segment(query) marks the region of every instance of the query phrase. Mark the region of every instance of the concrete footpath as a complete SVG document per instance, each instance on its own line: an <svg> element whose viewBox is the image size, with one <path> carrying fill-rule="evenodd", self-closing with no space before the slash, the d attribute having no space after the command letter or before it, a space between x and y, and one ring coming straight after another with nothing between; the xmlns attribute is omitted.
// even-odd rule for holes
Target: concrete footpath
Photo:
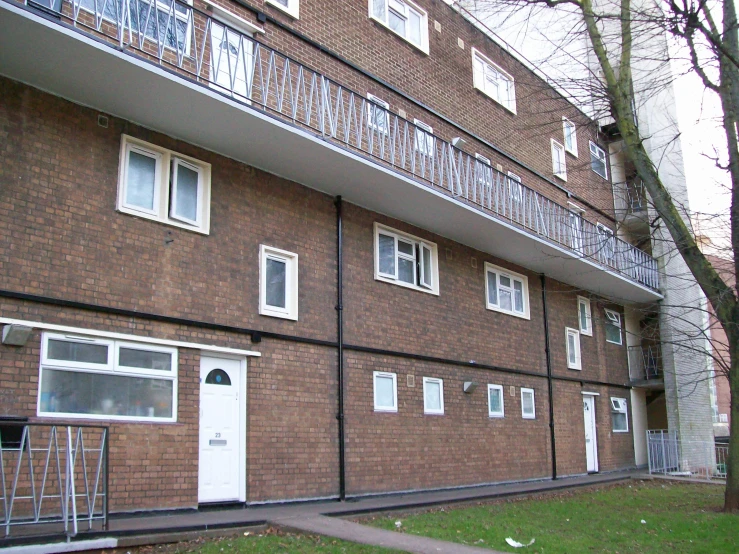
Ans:
<svg viewBox="0 0 739 554"><path fill-rule="evenodd" d="M412 553L492 553L491 549L468 546L370 527L342 519L365 514L420 509L436 506L489 500L613 483L637 477L651 477L634 471L580 476L553 480L534 481L424 492L363 497L342 502L330 501L242 506L179 511L161 514L121 515L111 516L107 530L80 533L77 538L64 546L66 552L173 542L269 525L285 529L328 536L359 543L385 547ZM61 551L53 548L61 543L15 546L6 543L3 554L10 554L16 550L25 554L42 554Z"/></svg>

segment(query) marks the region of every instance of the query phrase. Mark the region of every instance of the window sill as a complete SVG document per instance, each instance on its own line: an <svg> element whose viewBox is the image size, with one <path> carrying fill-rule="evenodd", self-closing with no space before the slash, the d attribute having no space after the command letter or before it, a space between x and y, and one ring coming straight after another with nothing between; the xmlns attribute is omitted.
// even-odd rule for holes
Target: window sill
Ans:
<svg viewBox="0 0 739 554"><path fill-rule="evenodd" d="M489 419L504 419L504 414L489 414Z"/></svg>
<svg viewBox="0 0 739 554"><path fill-rule="evenodd" d="M299 5L296 9L292 10L276 1L270 0L265 0L265 4L271 7L275 8L296 20L300 19L299 18Z"/></svg>
<svg viewBox="0 0 739 554"><path fill-rule="evenodd" d="M578 158L578 154L575 150L574 152L570 150L565 149L566 154L568 154L575 158Z"/></svg>
<svg viewBox="0 0 739 554"><path fill-rule="evenodd" d="M424 411L424 415L429 416L443 416L446 415L442 412L428 412Z"/></svg>
<svg viewBox="0 0 739 554"><path fill-rule="evenodd" d="M582 368L580 367L572 367L568 366L568 370L582 371Z"/></svg>
<svg viewBox="0 0 739 554"><path fill-rule="evenodd" d="M421 292L437 296L439 296L438 290L421 287L400 281L384 277L376 274L374 280L386 283Z"/></svg>
<svg viewBox="0 0 739 554"><path fill-rule="evenodd" d="M260 307L259 314L263 316L271 317L290 320L294 321L298 321L298 315L296 314L274 311L264 307Z"/></svg>
<svg viewBox="0 0 739 554"><path fill-rule="evenodd" d="M618 431L616 430L612 430L612 433L625 434L629 433L631 431L627 430Z"/></svg>
<svg viewBox="0 0 739 554"><path fill-rule="evenodd" d="M564 182L567 182L567 177L565 173L565 175L559 174L554 174L553 176L558 179L559 179Z"/></svg>
<svg viewBox="0 0 739 554"><path fill-rule="evenodd" d="M491 305L487 304L485 309L492 311L511 316L527 320L530 320L530 313L522 313L524 314L504 310Z"/></svg>
<svg viewBox="0 0 739 554"><path fill-rule="evenodd" d="M478 86L473 84L473 88L486 97L493 101L500 106L513 115L517 115L517 112L515 106L512 108L502 103L497 99Z"/></svg>
<svg viewBox="0 0 739 554"><path fill-rule="evenodd" d="M536 420L536 417L534 416L522 416L522 419L527 420Z"/></svg>
<svg viewBox="0 0 739 554"><path fill-rule="evenodd" d="M585 331L581 330L579 331L581 336L587 336L591 337L593 336L592 331Z"/></svg>
<svg viewBox="0 0 739 554"><path fill-rule="evenodd" d="M427 56L429 56L428 36L425 45L418 45L414 43L405 37L401 35L388 26L385 22L377 18L372 14L370 14L370 19L375 23L379 25L383 28L391 32L395 36L399 38ZM426 25L428 26L428 21L426 21Z"/></svg>
<svg viewBox="0 0 739 554"><path fill-rule="evenodd" d="M619 346L623 346L623 342L614 342L607 339L606 340L607 343Z"/></svg>
<svg viewBox="0 0 739 554"><path fill-rule="evenodd" d="M193 226L170 219L164 220L154 215L149 214L131 209L124 206L118 206L117 212L156 222L165 225L175 227L207 236L209 235L209 229Z"/></svg>
<svg viewBox="0 0 739 554"><path fill-rule="evenodd" d="M38 413L37 418L43 418L44 422L47 420L54 420L73 421L77 424L85 421L94 422L94 424L99 424L103 422L107 422L119 424L164 424L168 425L177 424L177 418L159 418L136 416L122 416L89 414L79 415L64 413Z"/></svg>
<svg viewBox="0 0 739 554"><path fill-rule="evenodd" d="M374 412L377 413L398 413L398 410L396 409L388 409L378 408L374 408Z"/></svg>

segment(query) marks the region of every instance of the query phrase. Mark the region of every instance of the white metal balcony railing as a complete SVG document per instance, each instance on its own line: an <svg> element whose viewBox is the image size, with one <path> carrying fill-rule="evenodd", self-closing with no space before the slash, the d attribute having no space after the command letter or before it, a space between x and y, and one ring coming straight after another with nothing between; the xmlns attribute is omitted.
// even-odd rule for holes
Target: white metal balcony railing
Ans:
<svg viewBox="0 0 739 554"><path fill-rule="evenodd" d="M631 379L636 380L658 380L663 378L661 349L659 345L653 344L649 345L638 345L628 347L628 359Z"/></svg>
<svg viewBox="0 0 739 554"><path fill-rule="evenodd" d="M651 256L586 220L576 213L501 173L483 161L317 72L266 46L244 33L185 3L173 0L41 0L45 5L28 0L31 6L41 6L63 22L67 23L216 90L244 104L260 109L318 133L321 137L381 162L427 186L462 201L485 213L525 229L536 236L557 244L574 254L592 260L654 291L659 288L658 264Z"/></svg>
<svg viewBox="0 0 739 554"><path fill-rule="evenodd" d="M94 527L107 529L108 515L108 428L103 426L63 425L28 423L14 423L5 421L0 424L0 506L5 538L10 537L12 529L25 528L18 533L27 536L34 533L51 534L60 530L69 537L76 536L82 525L91 531Z"/></svg>
<svg viewBox="0 0 739 554"><path fill-rule="evenodd" d="M728 445L715 444L713 440L706 441L692 440L683 440L675 432L666 430L647 430L647 446L649 469L649 474L662 474L677 477L698 477L708 479L716 478L725 480L727 472Z"/></svg>

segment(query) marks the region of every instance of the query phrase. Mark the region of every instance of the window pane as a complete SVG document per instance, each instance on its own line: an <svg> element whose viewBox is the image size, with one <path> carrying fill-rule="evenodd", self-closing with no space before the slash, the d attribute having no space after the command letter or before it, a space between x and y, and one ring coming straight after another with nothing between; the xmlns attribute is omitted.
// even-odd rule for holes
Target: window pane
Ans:
<svg viewBox="0 0 739 554"><path fill-rule="evenodd" d="M405 19L401 18L398 14L391 10L389 12L388 24L391 29L401 35L405 37L406 29L406 24Z"/></svg>
<svg viewBox="0 0 739 554"><path fill-rule="evenodd" d="M514 303L515 311L520 312L524 312L523 301L523 291L522 282L518 281L514 281Z"/></svg>
<svg viewBox="0 0 739 554"><path fill-rule="evenodd" d="M580 329L583 331L588 330L588 325L587 310L586 305L583 301L579 303L580 313Z"/></svg>
<svg viewBox="0 0 739 554"><path fill-rule="evenodd" d="M85 363L104 364L108 364L108 345L92 344L55 340L51 339L48 342L48 348L47 357L50 359Z"/></svg>
<svg viewBox="0 0 739 554"><path fill-rule="evenodd" d="M399 252L407 255L414 256L414 245L399 239L398 242L398 248Z"/></svg>
<svg viewBox="0 0 739 554"><path fill-rule="evenodd" d="M621 341L621 332L620 328L612 324L610 321L606 320L605 328L606 332L606 339L611 342L620 343Z"/></svg>
<svg viewBox="0 0 739 554"><path fill-rule="evenodd" d="M500 292L500 308L504 310L511 311L512 309L512 303L511 292L508 290L502 289L498 292ZM501 277L502 282L503 277Z"/></svg>
<svg viewBox="0 0 739 554"><path fill-rule="evenodd" d="M509 277L503 275L501 276L500 277L500 282L501 286L508 287L512 286L511 285L511 281Z"/></svg>
<svg viewBox="0 0 739 554"><path fill-rule="evenodd" d="M525 392L522 397L523 407L523 412L526 414L530 414L534 412L534 408L533 393Z"/></svg>
<svg viewBox="0 0 739 554"><path fill-rule="evenodd" d="M177 166L177 178L176 191L177 195L176 202L176 211L175 215L196 222L198 213L198 184L199 176L198 172L179 164Z"/></svg>
<svg viewBox="0 0 739 554"><path fill-rule="evenodd" d="M408 26L408 39L415 44L420 45L421 43L421 23L422 21L420 15L410 9L409 13Z"/></svg>
<svg viewBox="0 0 739 554"><path fill-rule="evenodd" d="M385 0L374 0L373 7L373 12L374 16L383 21L385 21L385 8L386 4Z"/></svg>
<svg viewBox="0 0 739 554"><path fill-rule="evenodd" d="M277 260L268 257L266 261L266 301L267 305L280 308L286 308L286 270L287 264L283 261Z"/></svg>
<svg viewBox="0 0 739 554"><path fill-rule="evenodd" d="M415 280L414 275L415 271L415 262L410 260L404 259L400 258L402 259L398 259L398 279L401 281L412 284L415 284Z"/></svg>
<svg viewBox="0 0 739 554"><path fill-rule="evenodd" d="M498 305L497 290L496 273L492 272L488 272L487 276L488 278L488 302L493 305Z"/></svg>
<svg viewBox="0 0 739 554"><path fill-rule="evenodd" d="M129 416L171 418L173 406L173 382L169 380L150 379L104 374L73 372L43 369L42 384L40 396L40 408L41 412L83 414L118 415Z"/></svg>
<svg viewBox="0 0 739 554"><path fill-rule="evenodd" d="M421 246L424 284L430 287L432 286L431 257L431 252L426 246Z"/></svg>
<svg viewBox="0 0 739 554"><path fill-rule="evenodd" d="M568 333L568 344L569 360L571 364L577 364L576 346L575 341L575 337L572 333Z"/></svg>
<svg viewBox="0 0 739 554"><path fill-rule="evenodd" d="M612 413L613 430L620 431L625 431L627 428L627 415L623 413Z"/></svg>
<svg viewBox="0 0 739 554"><path fill-rule="evenodd" d="M425 403L426 409L431 410L441 410L440 384L436 382L427 382L425 385Z"/></svg>
<svg viewBox="0 0 739 554"><path fill-rule="evenodd" d="M386 235L380 234L379 237L379 272L384 274L395 275L395 242L394 238Z"/></svg>
<svg viewBox="0 0 739 554"><path fill-rule="evenodd" d="M375 379L375 403L376 407L391 408L395 407L393 379L390 377L383 377L377 376Z"/></svg>
<svg viewBox="0 0 739 554"><path fill-rule="evenodd" d="M121 366L136 368L171 371L172 367L172 358L171 354L162 352L156 352L127 348L121 347L119 351L119 360L118 365Z"/></svg>
<svg viewBox="0 0 739 554"><path fill-rule="evenodd" d="M154 210L155 184L156 166L157 160L151 157L143 155L130 150L127 172L126 195L126 203L135 206L150 210Z"/></svg>
<svg viewBox="0 0 739 554"><path fill-rule="evenodd" d="M489 408L491 412L498 413L502 411L501 402L501 394L502 394L500 389L490 389L490 401Z"/></svg>

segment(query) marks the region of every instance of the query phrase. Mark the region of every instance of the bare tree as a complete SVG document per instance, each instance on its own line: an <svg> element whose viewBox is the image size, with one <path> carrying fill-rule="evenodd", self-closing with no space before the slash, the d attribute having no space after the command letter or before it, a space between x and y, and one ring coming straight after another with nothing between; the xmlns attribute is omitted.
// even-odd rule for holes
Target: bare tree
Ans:
<svg viewBox="0 0 739 554"><path fill-rule="evenodd" d="M573 54L561 46L568 41L551 42L553 54L569 58L570 67L579 63L593 78L576 82L572 81L559 87L582 105L583 97L589 97L594 118L602 118L606 110L619 131L625 155L648 192L651 204L669 234L668 238L710 303L716 318L725 332L729 360L724 369L729 379L731 395L731 434L724 510L739 513L739 300L733 280L728 282L700 249L683 200L674 196L666 185L660 170L661 159L654 159L654 149L648 149L645 143L652 138L639 131L639 101L657 89L672 84L657 73L649 74L650 63L634 63L637 56L659 63L666 53L650 46L657 38L663 41L666 35L678 39L689 60L688 69L700 77L706 89L719 97L723 115L722 123L726 156L716 154L716 162L728 174L731 202L729 214L715 214L715 218L726 223L727 251L722 254L730 260L734 276L739 267L739 152L737 120L739 116L739 34L734 0L646 0L637 2L629 0L472 0L461 4L478 13L503 9L508 17L520 16L519 10L555 10L575 18L563 19L558 30L566 36L577 35L587 40L587 53Z"/></svg>

